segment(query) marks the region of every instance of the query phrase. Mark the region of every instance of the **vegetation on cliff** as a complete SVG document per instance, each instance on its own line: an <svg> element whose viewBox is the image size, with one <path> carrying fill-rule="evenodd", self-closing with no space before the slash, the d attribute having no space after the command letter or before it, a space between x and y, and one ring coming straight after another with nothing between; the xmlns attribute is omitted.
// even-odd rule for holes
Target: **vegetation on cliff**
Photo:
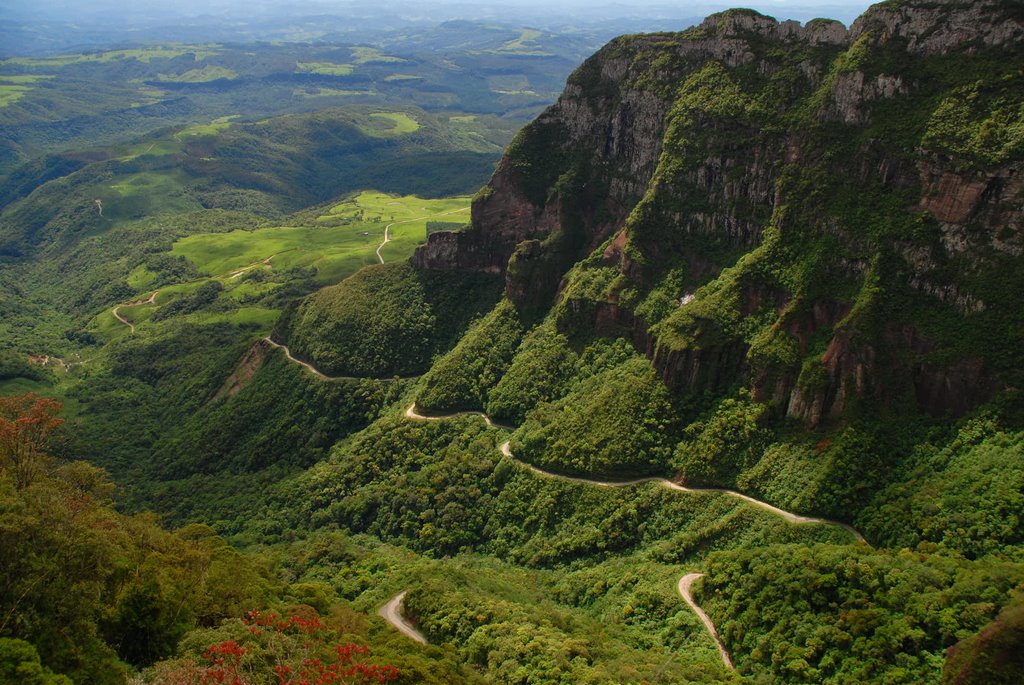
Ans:
<svg viewBox="0 0 1024 685"><path fill-rule="evenodd" d="M51 449L102 464L129 487L122 505L155 508L181 529L168 533L150 516L115 513L106 476L94 466L44 459L41 441L3 456L0 492L11 549L0 578L0 670L12 664L40 682L194 678L205 669L313 667L293 659L308 636L313 656L358 662L365 642L407 682L892 682L995 682L1013 672L1024 564L1021 380L1021 158L1020 17L990 0L977 3L891 2L872 9L849 33L833 22L779 23L750 10L721 13L688 32L619 38L579 68L560 101L515 139L489 187L476 196L471 227L429 242L415 260L333 271L304 262L276 270L259 255L230 253L250 235L233 232L251 220L267 223L290 207L278 192L308 182L299 206L330 197L346 179L317 172L334 157L254 144L271 130L313 141L315 129L376 151L383 141L430 133L430 117L348 135L351 111L197 131L183 168L156 168L151 158L73 170L4 211L5 254L52 249L71 274L53 320L37 330L27 323L43 303L5 289L0 304L20 342L60 339L97 354L76 364L0 357L0 382L54 388L68 399L68 423L58 429L49 404L9 406L65 440ZM169 221L124 218L104 232L118 258L100 260L89 169L119 186L168 190ZM304 237L362 222L350 198L292 213ZM371 614L404 591L404 613L432 642L421 649ZM730 670L677 582L702 572L695 591L737 669ZM170 245L192 232L188 216L209 217L217 234ZM304 62L312 75L344 77L345 64ZM192 184L204 164L227 178L226 186ZM80 321L101 310L122 335ZM198 196L239 205L191 212ZM252 608L279 614L254 630ZM262 175L263 162L283 163L286 173ZM146 197L123 210L151 214ZM85 206L53 203L63 190ZM85 295L88 278L108 284Z"/></svg>
<svg viewBox="0 0 1024 685"><path fill-rule="evenodd" d="M312 361L322 371L331 375L380 377L416 375L426 370L433 356L454 344L470 320L492 307L499 296L500 283L494 276L420 272L398 262L365 269L340 284L323 289L304 300L288 318L285 336L297 354Z"/></svg>

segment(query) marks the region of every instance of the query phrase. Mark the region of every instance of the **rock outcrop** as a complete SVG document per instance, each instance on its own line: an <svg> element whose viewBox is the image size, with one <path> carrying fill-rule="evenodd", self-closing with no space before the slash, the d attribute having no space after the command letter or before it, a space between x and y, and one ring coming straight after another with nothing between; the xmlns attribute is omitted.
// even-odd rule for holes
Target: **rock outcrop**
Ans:
<svg viewBox="0 0 1024 685"><path fill-rule="evenodd" d="M780 22L745 9L721 13L682 33L623 36L600 50L572 75L561 98L518 136L473 206L471 227L459 233L434 233L412 259L417 267L505 273L507 296L523 309L565 308L571 325L592 333L627 337L651 360L669 386L681 392L713 390L744 382L759 398L812 425L838 418L859 404L896 407L911 402L934 414L961 414L1005 387L1024 381L1007 350L1024 341L1018 302L1024 288L1024 180L1024 76L1011 65L1024 61L1024 12L1007 0L911 0L874 6L848 29L833 21ZM575 287L592 269L612 270L603 289Z"/></svg>

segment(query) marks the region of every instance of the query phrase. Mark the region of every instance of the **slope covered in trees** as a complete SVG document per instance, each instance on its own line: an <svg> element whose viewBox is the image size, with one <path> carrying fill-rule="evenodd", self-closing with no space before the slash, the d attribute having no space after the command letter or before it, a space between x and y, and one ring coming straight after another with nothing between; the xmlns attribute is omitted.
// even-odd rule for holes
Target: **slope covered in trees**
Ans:
<svg viewBox="0 0 1024 685"><path fill-rule="evenodd" d="M341 637L352 633L411 681L468 682L973 682L1010 677L1019 640L1017 608L1024 583L1020 371L1021 176L1019 59L1024 41L1024 18L1011 2L906 1L876 5L850 29L822 19L801 27L742 10L725 12L683 33L621 37L575 71L561 99L516 137L486 188L475 196L470 227L432 232L410 262L375 266L321 289L311 283L281 295L276 334L296 358L260 341L260 331L239 323L174 326L175 316L109 346L73 391L66 452L87 454L135 486L130 503L155 507L179 524L204 519L263 561L254 566L268 606L306 604ZM265 654L233 605L202 624L162 623L165 661L141 678L202 666L207 645L225 645L224 660ZM4 647L43 678L71 670L40 636ZM388 628L373 612L404 591L404 613L432 642L424 648ZM732 671L676 587L689 574L704 574L692 587L735 665ZM94 654L126 663L122 643L99 631ZM687 486L620 482L650 474ZM186 527L165 539L176 558ZM161 591L175 592L173 562Z"/></svg>

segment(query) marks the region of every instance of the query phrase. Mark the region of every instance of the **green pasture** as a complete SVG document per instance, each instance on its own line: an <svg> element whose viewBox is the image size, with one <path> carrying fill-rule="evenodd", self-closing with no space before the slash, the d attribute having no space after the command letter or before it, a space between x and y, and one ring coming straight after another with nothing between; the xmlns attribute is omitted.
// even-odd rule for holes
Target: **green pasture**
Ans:
<svg viewBox="0 0 1024 685"><path fill-rule="evenodd" d="M125 198L141 194L165 193L180 189L184 179L184 174L176 171L166 171L154 172L146 171L117 177L117 182L107 186L112 190L116 191L118 195Z"/></svg>
<svg viewBox="0 0 1024 685"><path fill-rule="evenodd" d="M293 96L302 98L319 97L347 96L362 95L375 95L375 91L365 90L351 90L323 88L297 88L292 91Z"/></svg>
<svg viewBox="0 0 1024 685"><path fill-rule="evenodd" d="M381 255L385 262L399 261L408 257L417 246L425 241L427 233L426 226L427 222L439 220L433 216L428 218L418 219L405 223L395 224L389 231L391 240L381 249ZM446 211L441 218L447 221L456 222L464 221L468 223L470 215L468 200L464 207Z"/></svg>
<svg viewBox="0 0 1024 685"><path fill-rule="evenodd" d="M0 107L5 107L21 99L27 92L31 90L31 86L19 85L14 85L0 84Z"/></svg>
<svg viewBox="0 0 1024 685"><path fill-rule="evenodd" d="M211 278L199 278L189 281L160 287L156 299L156 304L159 306L167 303L171 300L182 296L191 295L203 284ZM220 278L221 282L228 288L233 280L226 278ZM137 299L143 299L149 295L149 293L140 294ZM124 310L121 310L123 316Z"/></svg>
<svg viewBox="0 0 1024 685"><path fill-rule="evenodd" d="M172 248L172 254L184 256L203 272L212 275L227 275L231 272L271 257L270 267L276 270L313 266L317 269L319 280L328 281L345 275L375 261L374 251L382 238L383 224L374 227L354 224L346 226L327 228L305 228L281 227L248 231L239 230L228 233L195 235L177 241Z"/></svg>
<svg viewBox="0 0 1024 685"><path fill-rule="evenodd" d="M103 216L113 220L128 219L167 213L180 213L201 210L200 204L186 193L185 188L188 178L184 172L179 170L147 171L117 177L117 182L97 188L96 193L103 203Z"/></svg>
<svg viewBox="0 0 1024 685"><path fill-rule="evenodd" d="M195 124L187 126L173 135L174 139L180 141L191 137L210 136L214 135L230 127L232 120L237 119L239 115L231 115L218 118L207 124Z"/></svg>
<svg viewBox="0 0 1024 685"><path fill-rule="evenodd" d="M121 161L129 161L138 157L147 155L160 156L179 153L182 150L180 144L174 140L170 139L159 139L159 140L131 145L123 149L122 153L117 157Z"/></svg>
<svg viewBox="0 0 1024 685"><path fill-rule="evenodd" d="M87 327L88 331L104 341L108 341L119 337L128 333L130 329L116 319L111 312L112 308L106 308L93 317ZM119 310L119 312L123 312L127 310Z"/></svg>
<svg viewBox="0 0 1024 685"><path fill-rule="evenodd" d="M41 80L52 79L53 75L21 74L17 75L0 75L0 108L7 106L21 99L25 94L33 89L33 85Z"/></svg>
<svg viewBox="0 0 1024 685"><path fill-rule="evenodd" d="M119 314L132 323L137 325L149 319L156 310L158 306L151 304L146 304L127 307L123 306L118 310Z"/></svg>
<svg viewBox="0 0 1024 685"><path fill-rule="evenodd" d="M201 46L182 46L170 45L109 51L85 54L72 54L38 58L18 57L3 60L0 64L30 67L39 67L60 68L74 64L89 63L108 63L117 60L133 59L147 64L154 59L171 59L193 53L196 62L219 53L215 45Z"/></svg>
<svg viewBox="0 0 1024 685"><path fill-rule="evenodd" d="M211 82L217 80L231 80L237 78L238 74L233 70L224 67L212 65L207 65L199 69L193 69L185 72L179 75L171 74L159 74L157 80L164 82L181 83L200 83Z"/></svg>
<svg viewBox="0 0 1024 685"><path fill-rule="evenodd" d="M193 235L179 240L173 245L172 254L185 257L202 272L210 275L227 276L234 271L272 257L269 267L277 271L298 267L317 268L317 280L324 283L338 282L365 265L377 263L376 249L383 239L385 226L392 222L410 221L391 227L392 241L381 251L386 261L407 258L418 243L425 241L426 222L454 210L467 209L471 198L461 197L430 200L412 196L398 197L371 191L367 191L333 206L317 220L321 227L279 227L247 231L239 230L226 233Z"/></svg>
<svg viewBox="0 0 1024 685"><path fill-rule="evenodd" d="M39 381L18 377L14 378L0 380L0 397L4 396L21 395L29 393L33 393L37 395L51 397L52 395L53 385L45 381Z"/></svg>
<svg viewBox="0 0 1024 685"><path fill-rule="evenodd" d="M380 251L386 263L405 259L425 240L427 221L467 222L471 198L467 196L428 200L417 196L396 196L374 191L365 191L325 208L312 226L289 226L191 235L174 242L170 254L187 258L205 276L191 280L159 287L156 304L120 305L117 312L133 325L163 326L167 324L149 321L156 311L173 301L189 297L213 278L225 287L214 304L196 311L173 316L174 321L196 323L229 323L269 330L279 315L279 309L253 305L291 278L286 272L293 269L316 269L315 281L325 284L341 281L364 266L379 263L376 251L384 237L385 227L390 226L390 240ZM123 178L110 187L121 198L150 194L178 187L164 175L144 172ZM130 334L130 328L117 320L109 307L96 315L87 329L106 341ZM131 300L145 300L150 294L158 276L140 264L125 279L139 293ZM247 274L266 269L275 275L271 280L246 278ZM104 200L105 208L114 201Z"/></svg>
<svg viewBox="0 0 1024 685"><path fill-rule="evenodd" d="M240 303L249 298L256 298L270 293L280 285L278 283L268 282L255 282L241 278L236 279L228 279L233 282L229 284L225 296L236 302ZM226 282L223 278L221 282Z"/></svg>
<svg viewBox="0 0 1024 685"><path fill-rule="evenodd" d="M15 75L0 75L0 82L10 84L18 84L22 85L36 83L42 80L54 79L54 75L24 74L17 74Z"/></svg>
<svg viewBox="0 0 1024 685"><path fill-rule="evenodd" d="M370 115L369 125L361 126L361 130L366 134L378 137L387 137L407 134L419 130L420 124L405 112L375 112Z"/></svg>
<svg viewBox="0 0 1024 685"><path fill-rule="evenodd" d="M174 317L175 325L182 323L209 324L216 323L230 323L236 325L255 325L268 332L281 313L278 309L254 306L239 306L240 302L248 297L268 292L280 284L258 283L227 277L203 278L159 288L155 304L118 305L118 314L137 327L147 322L160 307L173 301L190 296L202 285L211 280L218 280L226 287L215 305L199 311ZM130 333L130 328L116 319L110 307L97 315L87 328L107 341ZM146 299L150 293L139 294L138 300Z"/></svg>
<svg viewBox="0 0 1024 685"><path fill-rule="evenodd" d="M182 153L182 144L192 138L208 136L213 136L231 126L233 120L237 119L239 115L231 115L218 118L206 124L192 124L185 127L169 136L117 148L119 161L129 161L141 156L159 156Z"/></svg>
<svg viewBox="0 0 1024 685"><path fill-rule="evenodd" d="M353 61L357 64L390 63L396 63L405 62L406 60L402 58L385 54L378 49L370 47L353 47L351 51Z"/></svg>
<svg viewBox="0 0 1024 685"><path fill-rule="evenodd" d="M352 64L342 64L327 62L298 62L296 66L297 71L301 73L306 73L324 75L345 76L351 74L354 68Z"/></svg>
<svg viewBox="0 0 1024 685"><path fill-rule="evenodd" d="M138 107L159 102L168 95L168 91L161 89L148 86L142 86L138 88L138 93L142 100L131 104L132 107Z"/></svg>
<svg viewBox="0 0 1024 685"><path fill-rule="evenodd" d="M517 38L507 42L493 52L510 53L527 56L553 56L553 54L542 49L537 39L542 37L542 33L534 29L521 29L520 34Z"/></svg>
<svg viewBox="0 0 1024 685"><path fill-rule="evenodd" d="M429 215L447 212L469 206L471 198L467 196L433 199L424 199L414 195L406 196L396 196L375 191L363 191L357 195L331 206L326 214L320 216L317 221L327 221L339 218L360 218L365 221L377 219L386 223L422 217Z"/></svg>
<svg viewBox="0 0 1024 685"><path fill-rule="evenodd" d="M139 265L130 272L126 279L127 284L137 291L141 292L151 287L159 275L151 271L144 265Z"/></svg>
<svg viewBox="0 0 1024 685"><path fill-rule="evenodd" d="M183 320L192 323L208 325L218 323L226 323L238 326L257 326L265 333L269 333L280 315L281 310L257 307L241 307L230 311L216 312L203 311L183 317Z"/></svg>
<svg viewBox="0 0 1024 685"><path fill-rule="evenodd" d="M38 396L50 398L62 403L63 408L59 416L65 420L77 418L81 415L81 407L79 402L67 395L67 385L63 383L32 380L18 377L11 379L0 380L0 397L33 393ZM65 376L62 370L58 375ZM82 367L74 367L78 370Z"/></svg>

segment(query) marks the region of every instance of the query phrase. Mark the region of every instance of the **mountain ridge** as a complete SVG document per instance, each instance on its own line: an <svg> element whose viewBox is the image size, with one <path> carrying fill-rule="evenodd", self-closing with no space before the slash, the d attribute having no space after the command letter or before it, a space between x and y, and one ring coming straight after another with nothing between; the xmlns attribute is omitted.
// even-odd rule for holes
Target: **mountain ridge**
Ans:
<svg viewBox="0 0 1024 685"><path fill-rule="evenodd" d="M847 30L835 21L781 22L745 9L720 13L686 32L617 38L576 70L559 100L517 136L473 205L471 229L431 235L411 260L419 269L505 272L506 294L522 309L569 306L587 329L631 338L671 388L718 390L744 375L757 398L772 400L811 426L842 415L852 400L871 396L895 407L905 383L914 386L912 402L934 415L962 415L1018 379L1002 359L1007 346L960 350L954 335L943 341L916 313L885 317L887 326L864 321L865 308L901 309L934 300L953 317L970 316L1019 340L1011 303L992 299L993 285L963 274L1019 262L1024 183L1017 171L1022 144L1019 134L991 120L987 143L947 134L945 117L981 128L959 104L964 95L1019 107L1012 68L990 73L993 51L1019 54L1024 25L1009 2L884 3L873 7ZM729 315L688 315L716 284ZM603 274L600 289L581 296L573 284L586 269ZM757 312L765 324L746 332L730 331ZM951 56L967 64L962 74L947 73ZM812 259L798 257L798 247L819 253Z"/></svg>

